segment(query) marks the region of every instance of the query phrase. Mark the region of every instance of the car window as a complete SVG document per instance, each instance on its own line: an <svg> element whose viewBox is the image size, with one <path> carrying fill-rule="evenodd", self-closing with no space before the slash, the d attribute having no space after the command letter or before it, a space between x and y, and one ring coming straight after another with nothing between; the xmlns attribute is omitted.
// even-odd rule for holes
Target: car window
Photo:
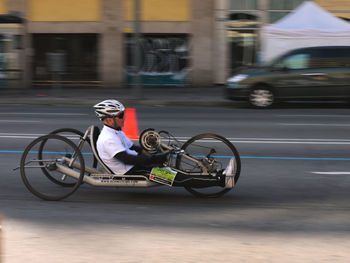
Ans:
<svg viewBox="0 0 350 263"><path fill-rule="evenodd" d="M294 54L287 56L283 58L279 61L272 67L277 68L297 69L303 69L308 68L309 64L310 56L310 54L307 54L303 53L301 54Z"/></svg>
<svg viewBox="0 0 350 263"><path fill-rule="evenodd" d="M350 67L350 49L338 48L336 49L321 49L314 53L310 63L310 67L313 68L335 68Z"/></svg>

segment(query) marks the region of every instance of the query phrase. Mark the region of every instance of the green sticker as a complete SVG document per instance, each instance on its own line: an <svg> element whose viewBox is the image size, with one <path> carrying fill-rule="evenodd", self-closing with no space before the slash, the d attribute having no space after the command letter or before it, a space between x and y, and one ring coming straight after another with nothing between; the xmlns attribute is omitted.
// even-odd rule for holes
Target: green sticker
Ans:
<svg viewBox="0 0 350 263"><path fill-rule="evenodd" d="M169 168L165 167L165 168L156 167L151 170L150 179L159 183L163 184L172 185L176 175L176 172L173 171Z"/></svg>

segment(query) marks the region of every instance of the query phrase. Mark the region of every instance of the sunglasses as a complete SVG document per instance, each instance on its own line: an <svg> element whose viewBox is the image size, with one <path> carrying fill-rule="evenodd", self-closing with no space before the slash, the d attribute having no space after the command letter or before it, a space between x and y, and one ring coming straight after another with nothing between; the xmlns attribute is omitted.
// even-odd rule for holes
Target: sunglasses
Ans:
<svg viewBox="0 0 350 263"><path fill-rule="evenodd" d="M123 119L124 117L124 111L122 112L116 116L114 116L120 119Z"/></svg>

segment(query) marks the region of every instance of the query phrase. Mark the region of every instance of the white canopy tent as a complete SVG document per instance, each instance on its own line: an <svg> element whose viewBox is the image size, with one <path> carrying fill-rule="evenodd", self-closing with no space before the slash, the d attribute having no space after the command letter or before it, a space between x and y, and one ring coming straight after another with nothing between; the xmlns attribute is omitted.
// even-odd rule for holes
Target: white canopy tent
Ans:
<svg viewBox="0 0 350 263"><path fill-rule="evenodd" d="M312 1L306 1L299 6L292 12L276 22L275 24L263 27L261 31L262 54L262 59L265 61L272 59L290 50L303 47L318 46L326 46L330 45L334 46L345 45L350 45L350 23L334 16L320 7Z"/></svg>

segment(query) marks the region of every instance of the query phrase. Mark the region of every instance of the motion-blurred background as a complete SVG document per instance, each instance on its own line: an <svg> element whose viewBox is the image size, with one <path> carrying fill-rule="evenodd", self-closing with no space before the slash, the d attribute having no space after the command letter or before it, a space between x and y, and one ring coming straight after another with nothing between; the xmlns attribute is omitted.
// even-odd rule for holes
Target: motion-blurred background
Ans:
<svg viewBox="0 0 350 263"><path fill-rule="evenodd" d="M264 47L265 38L261 34L266 26L272 25L292 12L305 1L301 0L141 0L12 0L0 0L0 88L50 88L58 84L67 87L103 87L118 88L132 85L135 81L135 76L139 76L138 81L143 86L211 86L215 84L224 84L229 76L242 66L252 65L274 57L282 51L278 48ZM311 2L350 26L350 2L346 0L316 0ZM311 13L308 18L317 22L323 19ZM323 45L320 40L303 45ZM286 38L278 44L285 47ZM136 28L138 36L134 38ZM134 17L138 23L137 29Z"/></svg>

